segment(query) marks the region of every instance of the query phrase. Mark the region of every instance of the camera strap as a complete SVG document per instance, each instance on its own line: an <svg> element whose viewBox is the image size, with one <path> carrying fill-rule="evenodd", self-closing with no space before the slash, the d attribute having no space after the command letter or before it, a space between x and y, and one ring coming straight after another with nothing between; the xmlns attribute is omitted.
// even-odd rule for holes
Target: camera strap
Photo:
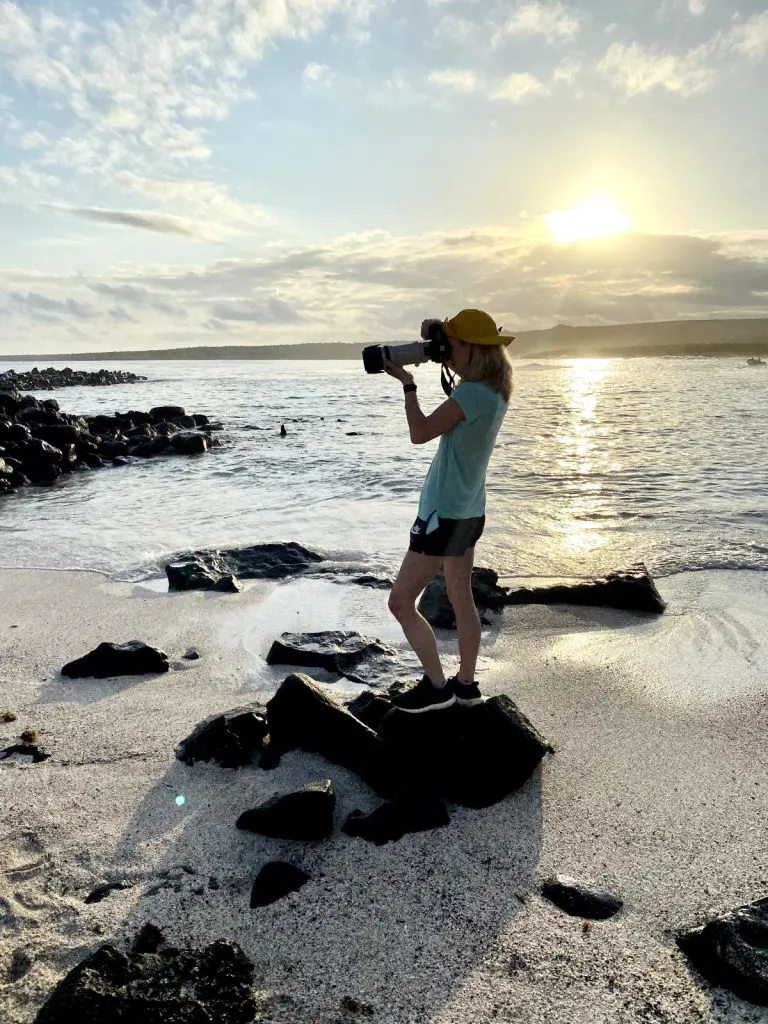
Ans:
<svg viewBox="0 0 768 1024"><path fill-rule="evenodd" d="M455 386L455 376L448 368L447 364L443 362L441 369L441 387L447 397L450 398Z"/></svg>

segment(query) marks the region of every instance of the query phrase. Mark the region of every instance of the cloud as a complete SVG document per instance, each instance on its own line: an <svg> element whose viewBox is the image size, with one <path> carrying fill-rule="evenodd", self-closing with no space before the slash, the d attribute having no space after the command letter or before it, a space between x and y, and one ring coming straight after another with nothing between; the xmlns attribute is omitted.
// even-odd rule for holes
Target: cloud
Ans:
<svg viewBox="0 0 768 1024"><path fill-rule="evenodd" d="M529 73L512 74L494 83L488 83L472 71L459 69L446 69L430 73L427 80L432 84L461 93L481 93L490 100L520 103L530 97L549 94L549 88L540 79Z"/></svg>
<svg viewBox="0 0 768 1024"><path fill-rule="evenodd" d="M502 22L492 37L492 45L498 45L510 36L540 36L550 43L573 39L579 34L581 25L577 14L558 2L541 2L541 0L532 0L521 4Z"/></svg>
<svg viewBox="0 0 768 1024"><path fill-rule="evenodd" d="M192 269L157 268L86 278L78 274L29 276L28 272L0 270L0 296L7 295L6 311L0 313L0 347L17 353L24 342L41 348L36 325L47 317L46 346L73 346L71 332L78 323L92 332L74 347L96 348L101 337L108 337L110 348L167 347L172 344L209 344L213 333L226 331L229 343L298 339L296 327L309 328L314 340L383 340L413 336L423 315L444 316L470 303L489 309L511 330L542 328L559 321L595 323L727 316L768 315L768 235L756 233L740 236L653 235L630 233L617 237L558 245L527 224L524 228L477 227L460 231L397 236L381 231L346 235L318 245L285 248L258 259L221 260ZM181 336L177 307L186 315Z"/></svg>
<svg viewBox="0 0 768 1024"><path fill-rule="evenodd" d="M0 204L20 203L24 205L35 205L53 195L61 183L58 177L36 169L28 164L18 164L14 166L0 166Z"/></svg>
<svg viewBox="0 0 768 1024"><path fill-rule="evenodd" d="M169 168L205 160L210 156L205 124L225 119L234 103L253 97L244 79L249 66L260 61L268 48L281 41L306 40L327 28L334 17L361 35L384 0L283 0L276 2L245 3L240 0L190 0L186 3L152 5L142 0L131 0L106 18L94 6L66 16L47 6L22 7L4 0L0 4L0 59L14 80L31 93L38 92L43 103L55 103L61 111L45 156L48 162L107 177L118 168L145 175L149 167Z"/></svg>
<svg viewBox="0 0 768 1024"><path fill-rule="evenodd" d="M291 324L301 322L303 318L298 315L294 309L280 299L272 297L264 303L258 303L242 300L218 303L213 306L213 317L221 321L237 321L261 324Z"/></svg>
<svg viewBox="0 0 768 1024"><path fill-rule="evenodd" d="M536 76L528 73L518 73L507 76L491 93L492 99L519 103L530 96L547 94L549 90Z"/></svg>
<svg viewBox="0 0 768 1024"><path fill-rule="evenodd" d="M23 294L18 292L10 292L9 297L12 303L32 311L47 314L64 314L85 320L93 317L93 310L81 303L71 298L61 300L52 298L36 293Z"/></svg>
<svg viewBox="0 0 768 1024"><path fill-rule="evenodd" d="M688 9L691 14L697 16L703 13L705 9L705 5L704 0L688 0Z"/></svg>
<svg viewBox="0 0 768 1024"><path fill-rule="evenodd" d="M87 287L99 295L140 308L155 310L171 317L177 317L185 315L182 308L161 295L146 288L128 284L112 284L97 281L87 283Z"/></svg>
<svg viewBox="0 0 768 1024"><path fill-rule="evenodd" d="M159 213L112 210L93 207L73 207L60 204L49 204L49 208L59 212L93 221L131 227L156 233L180 235L197 238L209 238L204 225L197 225L189 220Z"/></svg>
<svg viewBox="0 0 768 1024"><path fill-rule="evenodd" d="M596 69L616 88L629 96L642 94L658 87L685 96L697 95L707 90L714 81L715 71L708 63L711 53L711 47L702 46L681 55L674 54L657 48L646 48L637 43L626 44L617 42L611 45Z"/></svg>
<svg viewBox="0 0 768 1024"><path fill-rule="evenodd" d="M428 79L431 83L461 92L470 92L475 91L478 87L478 82L476 74L470 70L452 69L445 69L440 71L434 71L429 74Z"/></svg>
<svg viewBox="0 0 768 1024"><path fill-rule="evenodd" d="M755 62L762 60L768 53L768 11L764 11L751 17L744 23L735 26L725 35L724 46Z"/></svg>
<svg viewBox="0 0 768 1024"><path fill-rule="evenodd" d="M261 205L242 202L231 196L224 187L213 182L204 180L166 180L152 179L126 171L115 175L115 183L124 189L155 200L167 209L168 204L176 204L184 208L187 213L197 220L207 222L209 233L216 237L233 232L239 228L251 228L269 222L273 216Z"/></svg>
<svg viewBox="0 0 768 1024"><path fill-rule="evenodd" d="M329 88L334 78L333 72L329 65L316 62L312 62L306 65L302 73L302 83L307 88Z"/></svg>

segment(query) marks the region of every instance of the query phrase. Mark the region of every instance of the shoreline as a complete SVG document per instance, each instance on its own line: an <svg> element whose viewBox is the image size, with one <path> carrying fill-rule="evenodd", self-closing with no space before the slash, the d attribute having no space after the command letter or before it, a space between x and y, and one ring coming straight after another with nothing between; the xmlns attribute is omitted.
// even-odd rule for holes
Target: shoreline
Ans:
<svg viewBox="0 0 768 1024"><path fill-rule="evenodd" d="M0 843L0 879L6 879L6 927L0 935L0 972L18 949L32 957L24 977L0 984L0 1017L9 1024L29 1024L55 982L102 941L123 947L147 920L159 925L173 942L197 946L221 937L238 942L255 963L261 1013L272 1022L329 1024L346 1018L340 1002L347 995L371 1007L374 1024L462 1024L487 1019L534 1024L627 1024L659 1018L670 1024L756 1022L764 1011L701 982L675 947L669 931L765 895L767 869L763 834L768 802L765 780L766 671L760 639L768 595L761 578L732 580L725 571L687 574L663 581L669 612L653 621L610 610L537 606L509 608L484 635L480 678L486 694L508 692L557 750L515 796L481 812L450 806L451 825L378 848L339 833L338 824L354 807L370 810L380 802L356 777L312 754L288 754L276 771L183 765L174 759L174 746L208 714L267 696L289 668L262 670L264 643L286 629L353 628L390 641L395 632L380 592L325 582L251 583L241 594L165 593L104 577L97 571L0 569L1 700L19 719L0 726L3 747L24 727L37 728L52 757L41 765L0 764L0 795L7 827ZM328 776L338 792L337 830L323 843L298 844L240 833L233 827L237 814L273 792ZM63 682L57 670L101 641L135 638L165 648L174 667L166 676ZM588 930L540 898L540 882L557 871L605 886L626 901L623 913ZM286 858L313 876L302 890L259 912L248 909L248 891L261 863ZM91 906L82 901L94 886L121 877L132 885ZM178 661L187 645L201 651L197 662Z"/></svg>

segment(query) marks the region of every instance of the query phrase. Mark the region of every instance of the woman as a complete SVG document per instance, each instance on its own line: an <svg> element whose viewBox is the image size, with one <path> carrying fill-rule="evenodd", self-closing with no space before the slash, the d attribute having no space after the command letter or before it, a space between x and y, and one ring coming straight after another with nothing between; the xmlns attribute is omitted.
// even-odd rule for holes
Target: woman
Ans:
<svg viewBox="0 0 768 1024"><path fill-rule="evenodd" d="M417 518L411 530L410 544L389 598L389 607L421 662L425 675L416 686L392 702L404 712L418 713L448 707L455 703L471 706L483 701L474 676L482 629L470 585L475 548L485 524L485 480L488 463L513 390L512 366L504 346L513 339L502 336L493 319L483 311L467 309L444 323L451 350L448 366L462 379L450 398L427 417L420 408L413 376L400 366L387 362L384 369L403 384L406 414L412 443L421 444L440 437L440 443L422 488ZM458 674L447 681L440 661L434 632L415 606L420 595L442 566L448 595L456 616L460 661ZM430 320L422 323L422 337L426 338Z"/></svg>

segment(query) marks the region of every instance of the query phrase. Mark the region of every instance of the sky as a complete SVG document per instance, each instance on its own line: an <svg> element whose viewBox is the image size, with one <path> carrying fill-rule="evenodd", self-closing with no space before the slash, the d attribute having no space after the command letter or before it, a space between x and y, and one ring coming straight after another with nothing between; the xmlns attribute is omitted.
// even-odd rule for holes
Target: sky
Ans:
<svg viewBox="0 0 768 1024"><path fill-rule="evenodd" d="M0 2L0 353L56 353L210 345L411 339L425 317L445 317L466 306L486 308L507 330L674 319L768 316L768 4L754 0L582 0L219 0Z"/></svg>

